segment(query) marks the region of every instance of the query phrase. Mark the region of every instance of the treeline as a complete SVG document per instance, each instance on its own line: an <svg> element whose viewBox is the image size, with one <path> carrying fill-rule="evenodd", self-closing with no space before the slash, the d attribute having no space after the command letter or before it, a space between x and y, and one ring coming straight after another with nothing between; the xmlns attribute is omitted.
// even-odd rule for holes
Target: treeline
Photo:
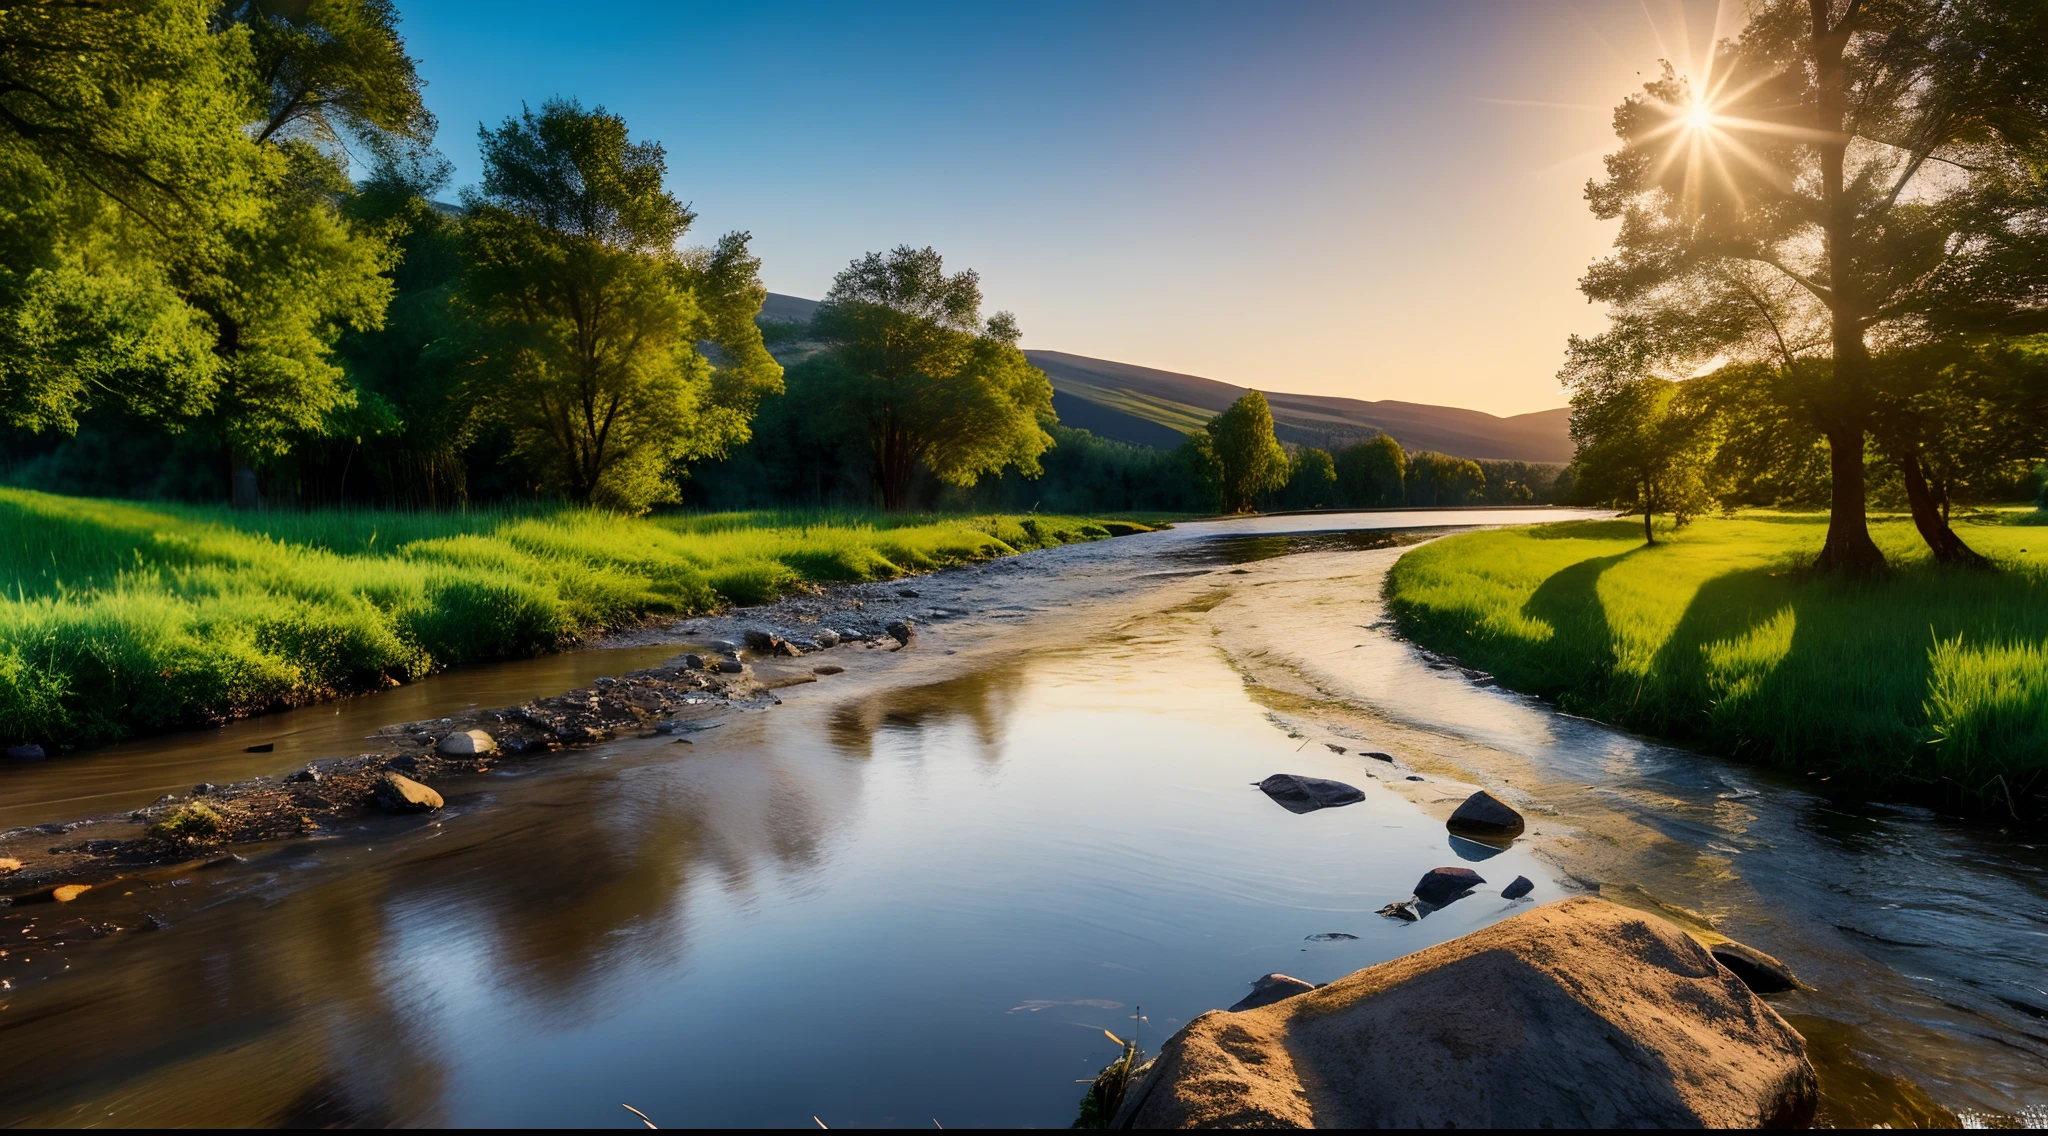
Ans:
<svg viewBox="0 0 2048 1136"><path fill-rule="evenodd" d="M1833 6L1774 0L1757 6L1743 35L1719 45L1711 71L1724 85L1698 89L1670 69L1616 109L1621 147L1586 193L1597 217L1620 222L1615 254L1593 265L1581 290L1613 309L1610 331L1571 341L1562 378L1572 391L1576 492L1644 514L1669 513L1681 522L1714 505L1827 503L1831 520L1817 568L1866 575L1887 567L1865 521L1870 506L1904 506L1937 561L1986 566L1950 524L1953 505L2022 497L2032 470L2048 456L2048 87L2048 9L2033 0L1899 0L1837 12Z"/></svg>

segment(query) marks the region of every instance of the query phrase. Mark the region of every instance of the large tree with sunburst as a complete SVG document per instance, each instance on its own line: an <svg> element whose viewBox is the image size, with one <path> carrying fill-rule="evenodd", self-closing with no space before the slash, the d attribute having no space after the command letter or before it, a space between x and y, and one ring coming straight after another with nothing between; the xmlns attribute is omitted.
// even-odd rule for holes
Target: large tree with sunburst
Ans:
<svg viewBox="0 0 2048 1136"><path fill-rule="evenodd" d="M1665 72L1617 108L1614 122L1621 144L1586 193L1595 215L1622 222L1614 254L1594 264L1581 283L1587 297L1612 305L1613 326L1599 337L1572 339L1563 379L1575 389L1640 379L1685 378L1724 361L1768 367L1767 396L1826 437L1830 453L1831 524L1816 567L1855 575L1886 566L1866 526L1865 450L1881 393L1871 355L1947 336L2017 328L2048 315L2048 48L2048 5L2039 0L1760 0L1741 35L1718 44L1699 76ZM1911 486L1919 458L1909 447L1898 455Z"/></svg>

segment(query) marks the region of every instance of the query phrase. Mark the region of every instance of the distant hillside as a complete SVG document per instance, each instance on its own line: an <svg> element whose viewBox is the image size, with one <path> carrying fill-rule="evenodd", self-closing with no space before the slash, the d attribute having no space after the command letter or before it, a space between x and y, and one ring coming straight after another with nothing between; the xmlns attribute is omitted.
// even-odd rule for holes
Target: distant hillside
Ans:
<svg viewBox="0 0 2048 1136"><path fill-rule="evenodd" d="M1400 401L1374 401L1265 391L1282 441L1327 446L1384 432L1409 450L1434 450L1465 458L1568 463L1574 450L1568 436L1568 409L1562 408L1502 418L1479 411ZM1062 422L1110 439L1168 449L1247 392L1245 388L1195 376L1046 350L1026 350L1027 357L1048 375L1055 389L1054 406ZM815 301L771 293L761 313L765 319L806 322L818 307Z"/></svg>

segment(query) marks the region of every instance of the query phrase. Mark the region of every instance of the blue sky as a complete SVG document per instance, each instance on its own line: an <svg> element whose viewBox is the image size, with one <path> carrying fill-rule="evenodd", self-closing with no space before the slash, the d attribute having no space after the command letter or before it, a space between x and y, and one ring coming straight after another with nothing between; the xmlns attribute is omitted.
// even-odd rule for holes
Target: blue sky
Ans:
<svg viewBox="0 0 2048 1136"><path fill-rule="evenodd" d="M1510 414L1562 404L1554 377L1566 334L1602 326L1574 282L1613 235L1586 212L1580 193L1607 146L1610 109L1665 58L1694 59L1715 31L1717 0L1527 0L1507 3L870 5L618 3L584 6L424 0L402 4L403 32L422 69L459 184L477 178L476 129L559 93L623 114L634 134L667 146L671 189L700 213L692 242L750 230L770 289L816 297L853 256L902 243L936 246L951 265L979 269L990 308L1017 312L1027 344L1178 370L1268 389L1451 404Z"/></svg>

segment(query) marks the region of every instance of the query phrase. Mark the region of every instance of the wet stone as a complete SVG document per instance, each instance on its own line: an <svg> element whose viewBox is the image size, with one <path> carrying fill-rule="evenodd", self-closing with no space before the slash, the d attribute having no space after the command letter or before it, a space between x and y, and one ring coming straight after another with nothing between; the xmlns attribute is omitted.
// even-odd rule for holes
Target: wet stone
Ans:
<svg viewBox="0 0 2048 1136"><path fill-rule="evenodd" d="M694 653L686 653L681 658L681 666L688 670L700 670L705 668L705 661L702 656Z"/></svg>
<svg viewBox="0 0 2048 1136"><path fill-rule="evenodd" d="M1228 1008L1230 1012L1239 1012L1267 1006L1292 996L1310 991L1316 988L1312 983L1279 973L1270 973L1252 982L1252 992Z"/></svg>
<svg viewBox="0 0 2048 1136"><path fill-rule="evenodd" d="M1780 993L1798 988L1799 982L1788 966L1773 956L1742 943L1731 940L1710 946L1709 953L1753 992L1759 994Z"/></svg>
<svg viewBox="0 0 2048 1136"><path fill-rule="evenodd" d="M760 652L772 652L781 645L782 639L766 631L760 630L749 630L744 633L745 646L749 649Z"/></svg>
<svg viewBox="0 0 2048 1136"><path fill-rule="evenodd" d="M1258 788L1283 807L1297 814L1303 814L1324 808L1339 807L1364 800L1364 793L1355 787L1338 781L1287 774L1274 774L1257 783Z"/></svg>
<svg viewBox="0 0 2048 1136"><path fill-rule="evenodd" d="M1534 883L1524 876L1517 876L1501 893L1501 897L1512 900L1519 899L1533 892Z"/></svg>
<svg viewBox="0 0 2048 1136"><path fill-rule="evenodd" d="M917 634L913 621L907 620L896 620L889 623L885 629L887 635L906 647L913 645Z"/></svg>
<svg viewBox="0 0 2048 1136"><path fill-rule="evenodd" d="M1384 762L1392 763L1396 759L1390 754L1379 751L1361 751L1360 756Z"/></svg>
<svg viewBox="0 0 2048 1136"><path fill-rule="evenodd" d="M1304 941L1317 942L1354 941L1359 937L1354 934L1338 932L1318 933L1306 936Z"/></svg>
<svg viewBox="0 0 2048 1136"><path fill-rule="evenodd" d="M1438 867L1425 874L1414 888L1415 898L1431 906L1440 908L1470 893L1475 887L1485 884L1486 880L1471 869L1459 867Z"/></svg>
<svg viewBox="0 0 2048 1136"><path fill-rule="evenodd" d="M396 812L418 812L439 810L444 803L440 795L433 789L400 774L387 772L378 779L373 788L375 803L386 810Z"/></svg>
<svg viewBox="0 0 2048 1136"><path fill-rule="evenodd" d="M1399 902L1386 905L1377 912L1380 916L1395 919L1406 922L1413 922L1418 921L1420 917L1410 902Z"/></svg>
<svg viewBox="0 0 2048 1136"><path fill-rule="evenodd" d="M1447 822L1448 830L1462 835L1480 837L1511 838L1522 833L1524 829L1524 820L1518 812L1488 792L1482 790L1471 794L1454 812Z"/></svg>
<svg viewBox="0 0 2048 1136"><path fill-rule="evenodd" d="M440 753L451 756L477 756L495 753L498 747L490 734L481 730L470 730L448 734L440 739L436 747Z"/></svg>

